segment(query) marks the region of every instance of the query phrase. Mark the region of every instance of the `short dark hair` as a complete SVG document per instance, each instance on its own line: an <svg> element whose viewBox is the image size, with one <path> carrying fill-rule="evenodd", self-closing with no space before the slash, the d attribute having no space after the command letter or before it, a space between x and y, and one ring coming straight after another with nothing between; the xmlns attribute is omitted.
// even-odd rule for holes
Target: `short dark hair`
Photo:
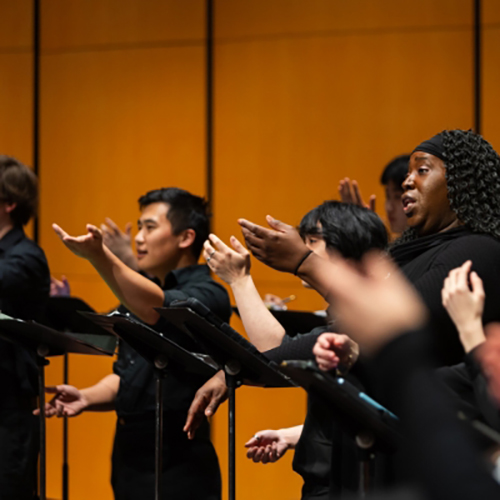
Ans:
<svg viewBox="0 0 500 500"><path fill-rule="evenodd" d="M326 244L327 249L337 250L343 257L358 260L370 249L379 249L383 250L387 247L388 241L387 230L381 220L372 210L352 204L331 200L323 203L306 214L301 221L299 227L299 233L304 240L306 236L321 235ZM322 228L318 228L319 222Z"/></svg>
<svg viewBox="0 0 500 500"><path fill-rule="evenodd" d="M14 225L19 226L24 226L36 213L38 202L38 182L35 173L25 165L16 159L12 157L4 155L0 155L0 200L9 203L15 203L15 207L9 214Z"/></svg>
<svg viewBox="0 0 500 500"><path fill-rule="evenodd" d="M174 234L179 234L183 231L189 229L193 229L196 235L193 243L190 248L194 256L198 259L201 253L204 241L208 238L209 232L209 222L208 205L206 201L202 198L192 194L185 190L173 187L152 190L140 197L138 201L141 210L148 205L159 202L163 202L169 206L167 214L167 218L171 223Z"/></svg>
<svg viewBox="0 0 500 500"><path fill-rule="evenodd" d="M410 159L410 155L406 154L396 157L387 164L383 171L380 179L380 183L385 186L391 181L403 191L402 184L406 177L408 170L408 164Z"/></svg>

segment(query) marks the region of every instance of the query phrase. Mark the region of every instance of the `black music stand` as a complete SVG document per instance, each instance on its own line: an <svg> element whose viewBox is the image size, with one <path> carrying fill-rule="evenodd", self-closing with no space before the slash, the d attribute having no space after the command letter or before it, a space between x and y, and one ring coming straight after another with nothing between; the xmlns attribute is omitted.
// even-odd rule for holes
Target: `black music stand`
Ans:
<svg viewBox="0 0 500 500"><path fill-rule="evenodd" d="M84 334L83 339L98 347L108 350L115 350L116 341L116 337L103 330L87 318L83 317L79 312L95 312L94 309L81 299L76 297L68 296L54 296L49 298L45 312L45 316L49 325L57 330L72 334L75 338L80 338L80 334ZM62 500L68 500L69 496L69 473L68 450L68 416L63 416L63 456L62 479ZM69 384L69 360L68 353L65 352L63 362L63 384Z"/></svg>
<svg viewBox="0 0 500 500"><path fill-rule="evenodd" d="M392 451L396 450L401 440L397 416L378 403L341 376L335 376L328 372L321 371L313 361L295 361L283 361L279 369L308 392L313 393L320 397L335 408L336 417L343 429L354 438L358 448L359 478L359 494L363 498L370 488L370 484L373 473L372 460L374 451Z"/></svg>
<svg viewBox="0 0 500 500"><path fill-rule="evenodd" d="M129 314L114 313L108 316L89 313L81 313L87 318L103 329L121 338L154 366L156 379L155 438L155 500L161 500L161 482L163 447L163 382L165 375L165 370L171 363L187 371L209 378L213 376L219 368L207 355L189 352L156 330L137 320Z"/></svg>
<svg viewBox="0 0 500 500"><path fill-rule="evenodd" d="M77 339L69 335L32 321L24 321L0 314L0 336L9 341L15 343L28 350L35 353L37 362L40 406L40 500L46 500L46 433L45 410L45 366L49 364L47 357L62 355L66 353L72 353L113 356L113 352L107 351L81 339Z"/></svg>
<svg viewBox="0 0 500 500"><path fill-rule="evenodd" d="M242 336L210 311L207 307L193 297L185 301L175 301L170 308L156 308L160 314L182 331L189 335L202 345L204 350L224 369L228 391L229 447L229 500L235 500L235 388L242 383L266 387L289 387L293 386L289 379L277 370L277 365L270 361Z"/></svg>

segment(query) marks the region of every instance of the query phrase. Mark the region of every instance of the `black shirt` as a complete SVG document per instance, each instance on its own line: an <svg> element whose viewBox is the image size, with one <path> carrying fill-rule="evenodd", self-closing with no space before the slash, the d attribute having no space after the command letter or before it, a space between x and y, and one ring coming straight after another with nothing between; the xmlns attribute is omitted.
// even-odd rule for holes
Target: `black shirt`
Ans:
<svg viewBox="0 0 500 500"><path fill-rule="evenodd" d="M120 376L120 385L115 405L118 416L128 416L149 413L153 414L155 409L155 380L154 369L151 364L142 357L131 347L124 342L120 342L118 359L114 366L114 372ZM231 308L228 294L224 287L211 278L207 265L195 265L173 271L167 275L163 288L165 297L163 305L167 306L175 300L182 300L193 297L199 300L224 321L228 321L231 314ZM172 363L166 370L166 375L164 383L164 412L187 412L197 390L204 382L202 377L188 373ZM200 352L199 346L188 336L169 323L165 319L161 319L154 328L166 334L172 340L188 350Z"/></svg>
<svg viewBox="0 0 500 500"><path fill-rule="evenodd" d="M463 359L464 352L456 329L441 301L441 291L444 281L450 270L460 266L467 260L472 260L472 268L483 281L486 296L483 317L483 324L493 321L500 321L500 249L500 242L492 237L484 234L473 234L464 226L399 245L392 249L391 254L399 265L404 273L420 294L430 313L432 333L429 337L432 352L440 366L459 363Z"/></svg>
<svg viewBox="0 0 500 500"><path fill-rule="evenodd" d="M7 315L26 320L31 319L42 320L45 307L48 300L50 288L50 274L44 251L35 243L26 237L21 227L14 227L0 241L0 310ZM33 355L13 343L0 339L0 409L15 409L25 405L26 400L33 397L37 394L36 366Z"/></svg>

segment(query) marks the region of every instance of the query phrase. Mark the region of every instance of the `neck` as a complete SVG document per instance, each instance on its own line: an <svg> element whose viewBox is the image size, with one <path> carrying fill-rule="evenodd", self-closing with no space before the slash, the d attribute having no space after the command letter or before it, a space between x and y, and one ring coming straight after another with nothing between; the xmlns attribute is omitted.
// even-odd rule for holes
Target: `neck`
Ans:
<svg viewBox="0 0 500 500"><path fill-rule="evenodd" d="M459 227L463 225L463 223L457 219L455 219L449 224L443 228L439 231L437 232L441 233L457 227Z"/></svg>
<svg viewBox="0 0 500 500"><path fill-rule="evenodd" d="M15 226L11 223L0 224L0 239L1 239Z"/></svg>

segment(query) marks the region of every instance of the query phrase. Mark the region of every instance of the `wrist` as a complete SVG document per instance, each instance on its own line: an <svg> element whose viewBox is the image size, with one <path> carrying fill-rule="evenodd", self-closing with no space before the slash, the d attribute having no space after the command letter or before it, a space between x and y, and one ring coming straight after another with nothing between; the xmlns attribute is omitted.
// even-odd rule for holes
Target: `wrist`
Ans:
<svg viewBox="0 0 500 500"><path fill-rule="evenodd" d="M486 338L484 332L481 319L478 318L473 321L469 322L458 329L461 342L463 346L466 353L470 352L472 350L480 344L485 341Z"/></svg>
<svg viewBox="0 0 500 500"><path fill-rule="evenodd" d="M229 284L233 289L241 289L247 287L253 281L250 274L244 274L233 279Z"/></svg>
<svg viewBox="0 0 500 500"><path fill-rule="evenodd" d="M80 395L80 403L82 406L82 412L87 410L91 405L92 404L88 396L87 391L86 389L83 389L79 391Z"/></svg>

